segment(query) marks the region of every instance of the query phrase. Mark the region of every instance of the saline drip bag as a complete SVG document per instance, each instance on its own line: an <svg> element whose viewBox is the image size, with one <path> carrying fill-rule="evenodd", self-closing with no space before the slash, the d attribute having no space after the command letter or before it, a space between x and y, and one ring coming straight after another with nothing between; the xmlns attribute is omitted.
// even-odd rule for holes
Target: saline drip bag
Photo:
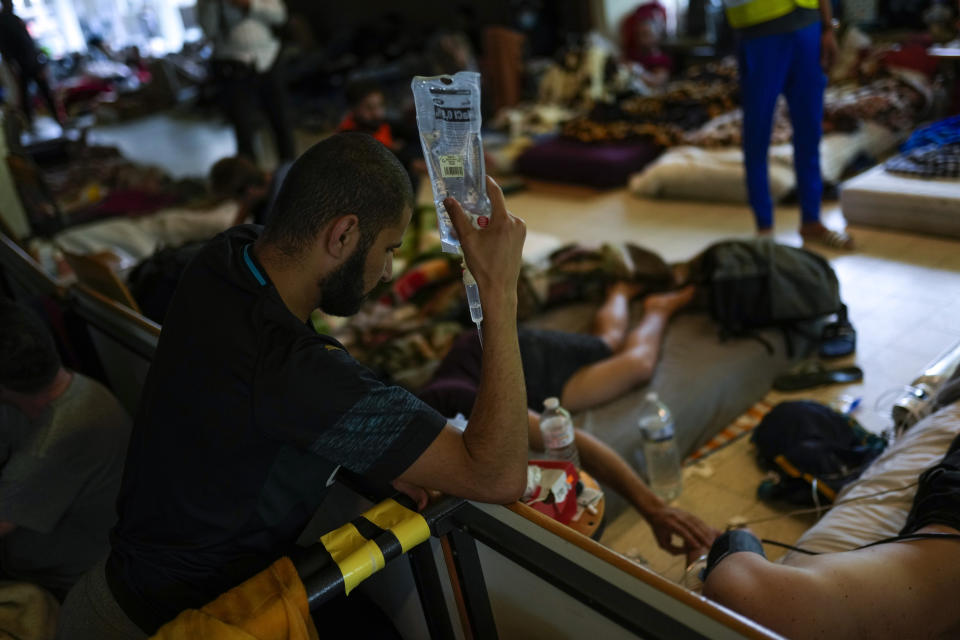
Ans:
<svg viewBox="0 0 960 640"><path fill-rule="evenodd" d="M431 183L443 252L463 254L443 201L446 197L453 197L459 202L475 228L482 228L488 223L491 207L486 191L484 158L481 138L480 73L461 71L451 76L447 75L431 77L415 76L412 83L419 133ZM464 263L464 281L471 317L480 332L483 316L476 282Z"/></svg>

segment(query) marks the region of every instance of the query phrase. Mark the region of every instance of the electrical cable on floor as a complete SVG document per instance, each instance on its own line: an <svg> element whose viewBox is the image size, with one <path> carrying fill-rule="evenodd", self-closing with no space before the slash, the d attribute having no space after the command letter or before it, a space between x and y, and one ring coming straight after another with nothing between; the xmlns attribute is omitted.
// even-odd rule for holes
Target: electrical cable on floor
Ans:
<svg viewBox="0 0 960 640"><path fill-rule="evenodd" d="M848 550L849 551L856 551L883 544L913 540L940 539L960 540L960 534L940 533L911 533L887 538L876 541ZM839 552L818 552L812 551L777 541L766 539L760 539L761 543L777 546L808 555L819 555Z"/></svg>
<svg viewBox="0 0 960 640"><path fill-rule="evenodd" d="M738 523L736 528L742 528L754 524L776 520L797 515L803 515L813 513L820 514L821 512L828 511L836 507L887 494L906 490L914 487L919 484L919 480L904 486L892 489L885 490L841 501L825 507L819 505L815 507L795 510L789 512Z"/></svg>

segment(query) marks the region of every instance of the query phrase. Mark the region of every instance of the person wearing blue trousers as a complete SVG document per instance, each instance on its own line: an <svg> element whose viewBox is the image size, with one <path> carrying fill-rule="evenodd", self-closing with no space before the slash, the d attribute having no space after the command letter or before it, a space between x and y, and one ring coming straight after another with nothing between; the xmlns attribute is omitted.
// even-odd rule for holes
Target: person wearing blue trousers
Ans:
<svg viewBox="0 0 960 640"><path fill-rule="evenodd" d="M845 249L853 248L853 240L845 233L828 229L820 222L820 207L823 187L820 167L819 146L822 135L823 101L826 82L825 69L829 69L836 57L837 45L833 30L830 2L813 0L727 0L727 13L732 25L738 28L740 39L738 54L743 114L743 149L749 199L760 235L771 235L773 227L773 204L769 189L768 158L773 119L779 95L785 95L793 128L794 160L798 194L802 215L800 233L805 242Z"/></svg>

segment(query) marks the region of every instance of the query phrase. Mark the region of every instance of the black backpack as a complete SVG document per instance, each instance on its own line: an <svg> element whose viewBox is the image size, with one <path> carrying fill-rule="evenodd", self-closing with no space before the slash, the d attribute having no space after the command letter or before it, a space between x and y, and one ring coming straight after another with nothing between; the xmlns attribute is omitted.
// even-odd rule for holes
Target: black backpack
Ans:
<svg viewBox="0 0 960 640"><path fill-rule="evenodd" d="M706 249L692 264L692 279L706 289L709 309L713 319L719 324L721 338L752 335L756 330L773 327L800 330L800 325L833 314L845 314L845 306L841 301L837 276L827 260L815 253L803 249L777 244L769 239L760 238L749 240L735 240L719 242Z"/></svg>
<svg viewBox="0 0 960 640"><path fill-rule="evenodd" d="M858 477L861 473L885 448L886 440L865 430L856 420L815 402L796 401L782 403L773 408L762 420L751 435L751 441L756 447L758 458L762 465L771 471L774 479L764 480L758 488L758 498L784 500L795 504L810 505L820 502L831 503L841 488Z"/></svg>

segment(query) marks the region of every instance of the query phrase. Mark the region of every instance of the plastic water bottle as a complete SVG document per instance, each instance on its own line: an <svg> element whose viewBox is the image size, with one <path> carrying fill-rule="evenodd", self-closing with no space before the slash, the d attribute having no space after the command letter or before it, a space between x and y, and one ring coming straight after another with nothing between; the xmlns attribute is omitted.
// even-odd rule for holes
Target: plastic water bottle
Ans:
<svg viewBox="0 0 960 640"><path fill-rule="evenodd" d="M544 401L544 411L541 416L540 427L544 443L547 459L558 460L572 462L576 468L580 468L579 456L575 441L573 424L569 413L561 407L557 398L551 397Z"/></svg>
<svg viewBox="0 0 960 640"><path fill-rule="evenodd" d="M668 503L680 495L682 488L682 472L679 455L675 440L674 420L670 411L659 399L655 392L649 392L646 397L641 409L638 425L641 430L643 455L645 459L648 480L651 490L663 500Z"/></svg>

